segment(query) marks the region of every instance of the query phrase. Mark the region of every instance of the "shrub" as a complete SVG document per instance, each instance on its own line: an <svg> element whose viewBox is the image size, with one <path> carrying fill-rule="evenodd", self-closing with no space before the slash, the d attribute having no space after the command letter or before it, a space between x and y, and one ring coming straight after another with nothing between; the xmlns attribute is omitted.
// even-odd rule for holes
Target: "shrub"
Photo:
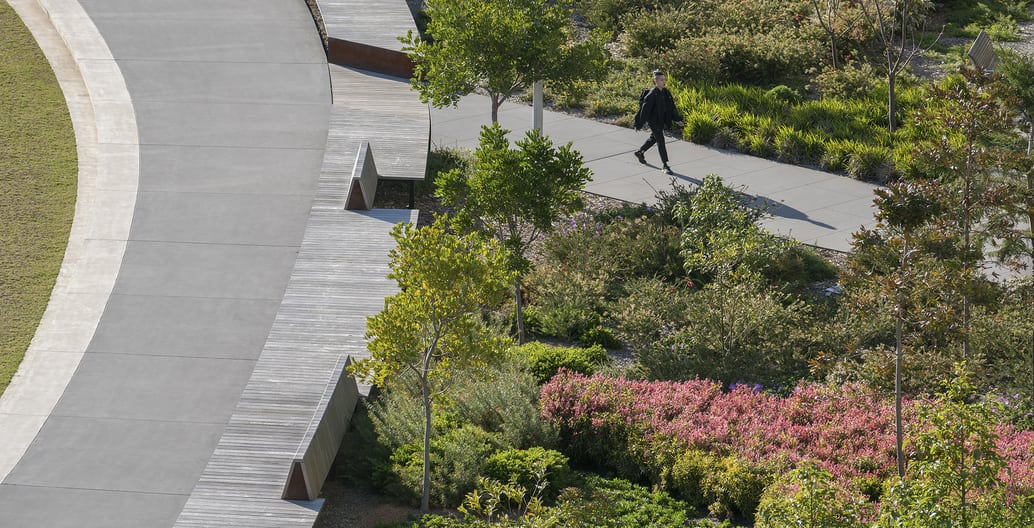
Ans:
<svg viewBox="0 0 1034 528"><path fill-rule="evenodd" d="M813 87L818 90L824 98L843 99L864 99L870 97L873 90L880 82L871 64L858 61L849 61L839 69L828 66L812 79Z"/></svg>
<svg viewBox="0 0 1034 528"><path fill-rule="evenodd" d="M612 295L606 291L614 286L603 270L570 270L566 267L546 263L538 266L528 275L526 285L529 292L529 303L536 315L539 331L548 336L553 336L570 341L579 340L584 333L602 324L605 301Z"/></svg>
<svg viewBox="0 0 1034 528"><path fill-rule="evenodd" d="M609 357L605 349L598 345L589 348L553 346L537 342L531 342L514 348L514 354L526 361L531 372L539 384L544 383L554 376L561 367L572 371L587 374L592 374L596 368L609 362Z"/></svg>
<svg viewBox="0 0 1034 528"><path fill-rule="evenodd" d="M559 452L538 447L533 447L525 450L510 449L496 452L485 462L484 475L502 482L512 482L518 484L528 490L534 490L540 484L540 480L546 485L540 496L546 500L552 500L560 490L571 484L572 475L568 463L568 458Z"/></svg>
<svg viewBox="0 0 1034 528"><path fill-rule="evenodd" d="M461 423L469 423L491 433L498 433L501 446L516 448L527 448L533 446L553 447L557 441L557 430L542 419L538 407L539 383L523 361L507 360L501 364L487 367L483 369L458 373L454 378L454 385L444 408Z"/></svg>
<svg viewBox="0 0 1034 528"><path fill-rule="evenodd" d="M583 346L588 347L598 346L608 350L612 350L621 348L622 344L610 328L602 326L598 326L581 333L580 342Z"/></svg>
<svg viewBox="0 0 1034 528"><path fill-rule="evenodd" d="M781 477L764 491L756 515L756 528L782 528L790 526L805 528L863 528L869 525L866 520L872 515L870 506L864 498L846 489L842 482L835 481L829 472L810 462L805 462L789 473Z"/></svg>
<svg viewBox="0 0 1034 528"><path fill-rule="evenodd" d="M431 444L431 485L430 496L433 503L442 507L453 507L459 505L465 494L474 489L485 462L500 446L499 434L489 433L473 425L464 425L460 427L449 430L433 438ZM393 467L403 485L413 497L420 497L423 476L422 443L415 442L401 446L392 453Z"/></svg>
<svg viewBox="0 0 1034 528"><path fill-rule="evenodd" d="M799 81L799 73L818 65L822 51L818 41L796 38L790 33L765 33L753 31L746 31L741 33L723 33L713 32L703 35L687 35L676 43L674 47L660 54L657 58L676 78L691 79L714 83L737 82L758 86Z"/></svg>
<svg viewBox="0 0 1034 528"><path fill-rule="evenodd" d="M712 174L705 177L702 185L692 197L689 207L678 208L676 218L683 227L681 239L681 253L687 270L701 274L705 278L727 279L738 273L750 273L759 271L765 267L770 259L786 250L788 243L761 228L758 221L765 215L765 209L755 198L752 202L742 193L724 184L721 178Z"/></svg>
<svg viewBox="0 0 1034 528"><path fill-rule="evenodd" d="M610 528L639 527L680 527L686 525L689 514L694 512L686 504L661 491L651 491L644 487L622 479L607 479L591 475L586 477L584 484L578 488L568 488L561 493L557 506L561 513L560 518L564 520L566 526L576 526Z"/></svg>
<svg viewBox="0 0 1034 528"><path fill-rule="evenodd" d="M738 456L732 455L721 459L714 471L705 474L702 483L706 496L711 502L708 509L711 514L722 518L735 517L752 519L759 503L762 493L772 480L771 471Z"/></svg>
<svg viewBox="0 0 1034 528"><path fill-rule="evenodd" d="M812 249L799 245L795 245L776 257L763 271L764 276L773 284L782 283L799 288L820 281L833 279L837 274L837 270L834 265Z"/></svg>
<svg viewBox="0 0 1034 528"><path fill-rule="evenodd" d="M424 418L422 406L418 395L414 394L401 383L384 389L376 399L366 401L370 419L379 442L392 451L405 444L409 444L422 438L424 427Z"/></svg>
<svg viewBox="0 0 1034 528"><path fill-rule="evenodd" d="M615 303L613 310L613 317L616 323L618 335L630 350L637 354L642 353L655 343L688 323L687 310L689 299L689 291L657 279L638 279L629 283L627 297Z"/></svg>
<svg viewBox="0 0 1034 528"><path fill-rule="evenodd" d="M673 460L663 465L661 469L662 475L662 486L674 495L700 510L706 511L711 503L705 487L705 480L709 474L717 470L719 458L711 454L698 449L691 449L678 452Z"/></svg>
<svg viewBox="0 0 1034 528"><path fill-rule="evenodd" d="M802 99L800 93L793 89L784 85L778 85L765 92L765 97L769 98L784 104L794 105L800 103Z"/></svg>
<svg viewBox="0 0 1034 528"><path fill-rule="evenodd" d="M790 383L802 373L810 353L809 337L800 332L811 324L807 306L798 300L785 305L782 296L771 292L762 292L757 285L741 283L723 287L709 287L693 296L684 319L690 322L686 327L675 329L637 354L635 372L647 379L684 380L699 376L728 383L743 380L775 385Z"/></svg>

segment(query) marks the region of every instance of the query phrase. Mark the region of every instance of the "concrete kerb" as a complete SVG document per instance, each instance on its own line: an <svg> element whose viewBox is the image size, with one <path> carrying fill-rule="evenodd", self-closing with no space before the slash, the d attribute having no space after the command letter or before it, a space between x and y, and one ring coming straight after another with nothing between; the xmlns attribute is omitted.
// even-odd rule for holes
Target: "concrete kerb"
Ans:
<svg viewBox="0 0 1034 528"><path fill-rule="evenodd" d="M7 0L35 38L53 68L67 102L75 133L78 159L78 190L74 219L65 255L51 298L24 359L0 401L0 483L10 473L43 426L76 369L94 333L117 276L127 242L134 209L139 172L139 156L135 114L124 79L102 36L76 0Z"/></svg>

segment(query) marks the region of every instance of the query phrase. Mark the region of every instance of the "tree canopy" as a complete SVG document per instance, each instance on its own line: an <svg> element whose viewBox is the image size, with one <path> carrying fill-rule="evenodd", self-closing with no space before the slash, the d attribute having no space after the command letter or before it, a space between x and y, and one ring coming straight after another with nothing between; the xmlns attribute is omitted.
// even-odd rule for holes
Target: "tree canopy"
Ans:
<svg viewBox="0 0 1034 528"><path fill-rule="evenodd" d="M430 18L425 39L411 32L401 39L406 52L415 63L412 86L420 92L421 100L439 107L455 105L460 97L480 88L487 92L492 101L492 121L497 122L499 105L517 90L529 87L533 82L541 80L557 87L566 87L575 81L598 78L604 74L607 55L604 35L594 31L581 41L575 38L569 10L560 4L531 0L428 0L426 13Z"/></svg>
<svg viewBox="0 0 1034 528"><path fill-rule="evenodd" d="M482 128L480 143L469 171L455 169L439 176L437 183L437 194L445 204L457 208L457 223L469 230L483 229L490 233L510 251L510 268L518 273L516 299L518 314L518 333L523 340L519 275L526 271L529 265L525 255L531 243L550 230L558 217L579 210L582 205L580 192L591 177L591 171L584 166L581 155L571 148L571 143L556 148L551 140L537 131L529 131L524 138L515 142L516 149L512 149L507 136L509 131L495 124Z"/></svg>
<svg viewBox="0 0 1034 528"><path fill-rule="evenodd" d="M370 357L357 361L351 369L354 374L383 386L388 380L415 379L421 393L425 417L424 446L424 481L421 510L429 509L431 406L433 399L444 391L450 374L466 367L483 363L502 351L505 345L481 320L481 309L498 306L503 300L512 277L506 265L506 252L494 241L474 234L458 235L449 231L445 218L439 218L431 225L418 228L410 224L398 224L391 233L398 245L391 253L389 277L398 283L400 292L386 299L384 310L367 320L367 335Z"/></svg>

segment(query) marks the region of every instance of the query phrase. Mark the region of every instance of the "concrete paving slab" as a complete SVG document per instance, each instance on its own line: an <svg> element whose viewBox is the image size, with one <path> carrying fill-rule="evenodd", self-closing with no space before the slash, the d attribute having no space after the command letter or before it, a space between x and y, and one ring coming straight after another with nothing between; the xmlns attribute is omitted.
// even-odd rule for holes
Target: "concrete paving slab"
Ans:
<svg viewBox="0 0 1034 528"><path fill-rule="evenodd" d="M241 147L205 147L174 145L145 145L140 148L140 157L145 176L140 183L140 190L147 192L191 192L224 193L293 194L311 196L316 186L316 179L298 176L319 172L323 148L314 150L298 149L272 149Z"/></svg>
<svg viewBox="0 0 1034 528"><path fill-rule="evenodd" d="M141 11L140 16L112 15L91 17L118 61L138 60L292 63L325 63L323 48L310 16L308 20L252 20L152 18Z"/></svg>
<svg viewBox="0 0 1034 528"><path fill-rule="evenodd" d="M165 526L165 520L176 515L182 507L187 497L179 495L117 492L79 489L8 485L0 485L0 511L4 512L3 520L6 526L16 527L63 528L137 528ZM90 516L82 513L91 512Z"/></svg>
<svg viewBox="0 0 1034 528"><path fill-rule="evenodd" d="M67 417L51 416L41 430L34 444L8 476L4 484L150 493L188 494L204 467L207 457L216 443L224 425L197 423Z"/></svg>
<svg viewBox="0 0 1034 528"><path fill-rule="evenodd" d="M64 297L67 302L50 303L38 327L30 349L62 351L85 351L93 335L108 298L108 292L91 294L82 294L66 293Z"/></svg>
<svg viewBox="0 0 1034 528"><path fill-rule="evenodd" d="M128 354L111 354L87 352L51 416L65 416L226 424L240 395L240 387L245 384L250 376L255 361Z"/></svg>
<svg viewBox="0 0 1034 528"><path fill-rule="evenodd" d="M110 240L125 240L128 234L126 220L122 215L111 214L112 211L132 211L136 203L137 198L135 190L105 190L87 187L80 190L76 206L82 211L78 218L83 220L77 223L75 235L77 238ZM127 183L125 187L131 187L132 183ZM121 182L125 180L116 180Z"/></svg>
<svg viewBox="0 0 1034 528"><path fill-rule="evenodd" d="M131 239L138 241L195 242L201 243L232 244L295 245L308 219L311 197L298 195L154 192L139 192Z"/></svg>
<svg viewBox="0 0 1034 528"><path fill-rule="evenodd" d="M698 145L679 139L669 137L666 144L676 180L687 185L699 185L707 174L716 174L732 187L741 187L749 194L784 204L765 225L784 235L800 235L832 249L845 250L850 249L850 233L857 229L859 219L870 225L874 209L871 202L874 186L820 171ZM647 137L646 133L547 111L544 115L544 131L557 145L572 141L575 149L585 153L586 164L593 172L593 179L585 190L626 201L654 203L656 190L669 189L671 178L659 171L660 162L656 147L647 152L647 166L641 165L630 155ZM476 148L478 129L490 120L490 105L487 97L472 95L462 98L456 108L432 109L432 143L437 147ZM533 112L528 104L504 103L499 112L500 125L519 132L531 126ZM838 215L827 215L822 209L837 209Z"/></svg>
<svg viewBox="0 0 1034 528"><path fill-rule="evenodd" d="M66 256L62 266L74 267L76 271L75 281L58 281L53 291L56 294L97 294L106 295L111 292L116 279L116 274L123 257L127 241L121 240L83 239L70 239L66 251Z"/></svg>
<svg viewBox="0 0 1034 528"><path fill-rule="evenodd" d="M92 340L89 351L100 352L129 351L136 354L229 359L256 359L261 351L266 336L258 329L270 328L280 301L127 295L113 295L108 302L103 320Z"/></svg>
<svg viewBox="0 0 1034 528"><path fill-rule="evenodd" d="M272 21L295 20L309 13L305 5L298 2L285 2L281 0L222 0L215 2L208 0L177 0L173 2L166 0L78 0L80 4L96 18L115 16L126 17L138 16L166 20L175 20Z"/></svg>
<svg viewBox="0 0 1034 528"><path fill-rule="evenodd" d="M133 60L120 63L127 85L135 102L233 103L244 104L309 104L313 101L330 101L326 64L314 63L222 62L196 61L153 61Z"/></svg>
<svg viewBox="0 0 1034 528"><path fill-rule="evenodd" d="M323 149L326 141L326 127L329 120L329 105L314 104L285 105L141 102L135 105L137 119L146 124L140 125L139 140L140 145L180 145L184 146Z"/></svg>
<svg viewBox="0 0 1034 528"><path fill-rule="evenodd" d="M279 300L286 286L288 275L298 251L297 247L257 246L132 241L127 246L121 272L114 289L115 294L149 295Z"/></svg>
<svg viewBox="0 0 1034 528"><path fill-rule="evenodd" d="M82 353L76 352L34 350L25 355L22 364L17 374L18 382L11 385L12 396L0 400L0 414L15 414L28 415L45 418L51 411L63 392L68 382L80 364Z"/></svg>
<svg viewBox="0 0 1034 528"><path fill-rule="evenodd" d="M6 476L17 464L46 421L48 416L0 413L0 429L3 433L3 440L0 444L0 475ZM0 484L0 511L4 512L5 520L9 519L8 513L12 509L3 509L3 502L4 488Z"/></svg>

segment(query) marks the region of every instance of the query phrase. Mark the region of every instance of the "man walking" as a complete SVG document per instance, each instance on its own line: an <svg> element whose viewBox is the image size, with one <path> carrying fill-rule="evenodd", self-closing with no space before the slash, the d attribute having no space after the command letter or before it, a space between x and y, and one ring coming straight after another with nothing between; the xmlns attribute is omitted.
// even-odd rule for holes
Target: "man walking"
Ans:
<svg viewBox="0 0 1034 528"><path fill-rule="evenodd" d="M651 134L644 144L634 153L639 162L646 164L644 153L656 143L662 162L662 169L665 173L671 175L672 171L668 164L668 158L663 130L676 122L681 122L681 117L670 92L666 87L666 77L663 71L656 69L653 73L654 87L647 92L641 103L639 111L636 116L634 126L636 130L640 130L645 124L649 126Z"/></svg>

